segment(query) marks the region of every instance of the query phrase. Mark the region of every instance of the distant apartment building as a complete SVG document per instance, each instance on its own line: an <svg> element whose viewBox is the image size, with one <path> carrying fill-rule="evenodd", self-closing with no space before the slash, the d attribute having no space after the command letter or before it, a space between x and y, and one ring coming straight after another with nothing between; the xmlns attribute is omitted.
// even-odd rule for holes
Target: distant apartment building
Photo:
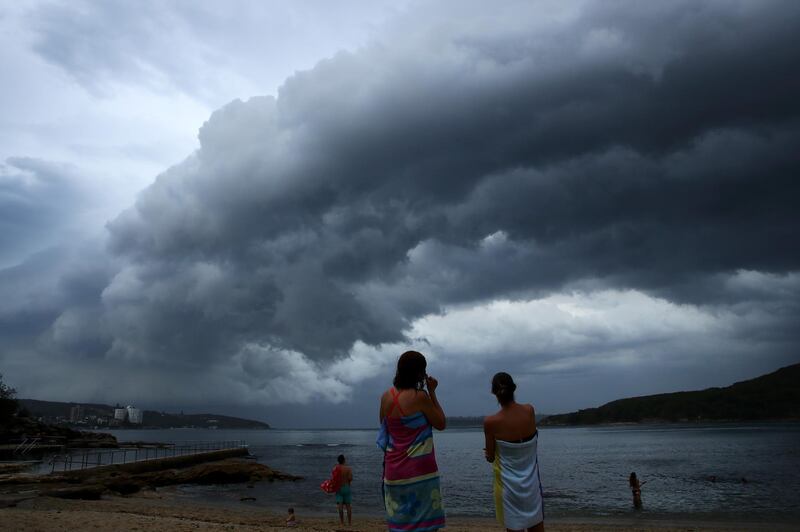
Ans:
<svg viewBox="0 0 800 532"><path fill-rule="evenodd" d="M70 408L70 413L69 418L70 422L77 422L82 420L84 412L80 405L75 405Z"/></svg>
<svg viewBox="0 0 800 532"><path fill-rule="evenodd" d="M114 419L123 422L127 419L127 409L123 408L115 408L114 411Z"/></svg>
<svg viewBox="0 0 800 532"><path fill-rule="evenodd" d="M126 408L128 421L132 424L141 424L143 419L142 411L139 409L129 405Z"/></svg>

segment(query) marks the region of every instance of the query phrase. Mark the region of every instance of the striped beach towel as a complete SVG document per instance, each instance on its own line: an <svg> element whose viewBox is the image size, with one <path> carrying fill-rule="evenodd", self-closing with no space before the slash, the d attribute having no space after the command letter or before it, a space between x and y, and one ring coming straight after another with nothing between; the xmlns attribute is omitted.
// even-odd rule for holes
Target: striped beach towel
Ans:
<svg viewBox="0 0 800 532"><path fill-rule="evenodd" d="M538 433L530 440L520 443L515 443L497 440L496 445L495 459L493 463L494 475L494 493L496 516L497 520L503 527L516 530L532 527L543 521L544 517L542 490L537 457Z"/></svg>
<svg viewBox="0 0 800 532"><path fill-rule="evenodd" d="M389 532L424 531L436 530L445 526L445 515L442 503L438 469L434 452L432 428L424 414L420 412L415 414L398 418L385 418L378 444L385 451L384 460L384 475L383 484L387 524Z"/></svg>

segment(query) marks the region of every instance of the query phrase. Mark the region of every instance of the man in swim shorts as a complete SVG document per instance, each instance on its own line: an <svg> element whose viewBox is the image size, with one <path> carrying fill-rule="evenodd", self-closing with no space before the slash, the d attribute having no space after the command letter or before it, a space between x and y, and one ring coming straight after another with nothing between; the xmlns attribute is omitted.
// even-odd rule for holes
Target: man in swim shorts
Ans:
<svg viewBox="0 0 800 532"><path fill-rule="evenodd" d="M337 506L341 524L344 525L344 508L347 512L347 516L348 526L352 524L352 509L351 505L352 501L351 488L351 484L353 476L351 467L345 464L345 459L344 455L339 455L337 459L339 465L337 466L340 470L342 482L339 490L335 493Z"/></svg>

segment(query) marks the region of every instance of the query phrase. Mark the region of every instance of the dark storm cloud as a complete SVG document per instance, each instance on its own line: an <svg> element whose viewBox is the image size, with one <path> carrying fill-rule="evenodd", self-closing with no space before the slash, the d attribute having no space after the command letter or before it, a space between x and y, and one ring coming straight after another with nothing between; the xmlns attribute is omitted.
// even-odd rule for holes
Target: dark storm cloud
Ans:
<svg viewBox="0 0 800 532"><path fill-rule="evenodd" d="M7 159L4 164L0 163L0 266L14 264L30 253L55 243L54 235L63 235L72 214L82 209L86 203L85 192L76 180L77 171L68 166L33 158L16 157Z"/></svg>
<svg viewBox="0 0 800 532"><path fill-rule="evenodd" d="M379 41L354 53L341 53L287 80L278 95L234 102L215 112L199 133L201 148L141 193L136 204L109 223L109 249L116 262L106 284L89 286L90 302L73 309L66 303L51 333L53 345L78 346L112 362L134 363L184 377L175 394L190 393L191 383L211 378L266 402L277 393L302 402L314 394L287 388L287 382L301 381L328 398L342 400L345 377L321 375L320 367L358 352L364 356L358 364L380 364L363 347L423 342L438 332L414 320L450 309L500 300L523 302L567 290L613 294L604 298L518 307L544 319L560 305L594 304L614 309L614 296L628 305L617 317L632 330L564 317L547 328L497 330L509 363L524 372L528 345L542 345L537 359L552 371L604 363L624 364L654 338L665 343L650 353L659 360L671 357L665 338L689 331L685 357L718 357L731 344L710 345L746 317L771 339L749 345L754 356L786 357L798 339L788 325L798 313L796 273L800 267L796 146L800 145L799 4L792 2L726 3L669 3L609 2L569 6L551 17L555 5L520 2L487 12L483 3L450 6L418 7ZM440 339L438 349L454 372L481 365ZM710 310L696 315L699 329L680 312L685 301ZM486 316L453 312L454 316L478 331ZM675 315L673 329L650 329L662 314ZM650 322L627 313L639 307L651 309ZM566 325L575 326L572 337L553 333ZM630 296L630 288L661 298Z"/></svg>
<svg viewBox="0 0 800 532"><path fill-rule="evenodd" d="M61 351L71 356L76 355L102 356L110 343L97 343L97 337L105 334L102 319L98 316L101 292L108 283L116 267L96 241L85 241L50 248L32 255L18 265L0 270L0 336L3 340L3 348L7 353L21 348L30 349L32 343L40 342L40 347L47 343L46 351L51 354Z"/></svg>
<svg viewBox="0 0 800 532"><path fill-rule="evenodd" d="M319 358L343 354L359 339L372 344L396 341L413 318L453 302L495 297L533 289L544 293L581 278L599 278L612 286L637 287L680 299L701 297L681 292L683 284L741 268L781 273L799 268L800 256L794 246L772 244L798 239L796 161L792 148L800 141L797 64L800 58L796 32L800 9L792 3L767 3L742 9L711 3L695 11L681 2L648 17L649 7L627 4L592 7L569 23L548 31L546 44L535 34L506 33L501 26L474 36L468 24L449 26L438 54L405 55L380 45L330 59L287 80L278 97L235 102L216 112L200 132L201 149L195 156L161 176L132 209L110 225L113 249L130 259L140 295L151 289L167 298L126 301L162 325L142 331L152 341L176 351L173 323L198 325L191 352L215 351L248 339L275 344ZM204 283L192 269L204 264L218 272L221 288L208 298L190 296ZM220 331L208 332L205 319L225 321ZM485 237L500 232L494 249L480 244ZM237 289L250 295L236 300Z"/></svg>
<svg viewBox="0 0 800 532"><path fill-rule="evenodd" d="M721 297L725 294L716 288L712 275L742 269L782 272L797 270L800 254L794 246L781 245L800 238L795 203L800 193L796 178L797 164L793 146L800 145L798 129L784 126L760 133L737 130L711 131L696 138L690 147L659 157L641 155L627 147L586 155L541 169L518 169L488 178L466 200L449 211L453 227L476 236L503 229L511 240L535 243L535 247L517 248L507 265L521 277L535 272L538 281L526 281L532 286L585 277L601 277L618 286L633 286L652 290L671 298L702 303L712 296ZM491 276L506 284L509 277Z"/></svg>

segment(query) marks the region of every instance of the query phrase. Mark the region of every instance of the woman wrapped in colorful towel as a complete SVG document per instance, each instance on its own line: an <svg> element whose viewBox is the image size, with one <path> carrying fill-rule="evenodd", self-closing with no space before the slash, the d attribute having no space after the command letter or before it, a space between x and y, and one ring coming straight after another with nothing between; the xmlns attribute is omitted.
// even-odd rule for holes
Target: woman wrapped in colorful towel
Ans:
<svg viewBox="0 0 800 532"><path fill-rule="evenodd" d="M492 377L492 391L502 408L495 414L484 419L485 443L486 460L493 463L495 509L498 522L509 531L544 532L543 502L537 455L538 438L534 407L529 404L515 403L514 396L516 385L509 373L501 372Z"/></svg>
<svg viewBox="0 0 800 532"><path fill-rule="evenodd" d="M445 516L434 449L432 428L445 430L445 416L436 396L437 380L426 374L426 359L420 352L408 351L399 358L393 387L386 391L381 398L380 413L381 430L377 442L379 447L384 450L384 469L383 488L388 530L392 532L421 531L435 530L445 526Z"/></svg>

